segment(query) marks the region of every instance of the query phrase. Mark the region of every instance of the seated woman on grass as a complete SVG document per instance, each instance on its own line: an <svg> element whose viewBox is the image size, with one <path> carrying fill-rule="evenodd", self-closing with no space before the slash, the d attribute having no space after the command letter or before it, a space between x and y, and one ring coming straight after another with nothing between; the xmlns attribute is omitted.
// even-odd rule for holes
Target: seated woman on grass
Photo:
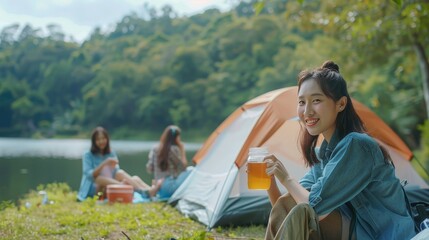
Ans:
<svg viewBox="0 0 429 240"><path fill-rule="evenodd" d="M178 126L170 125L165 128L161 136L158 144L150 150L146 166L148 173L153 173L154 177L153 184L154 185L153 189L158 189L156 196L160 199L163 200L170 198L185 180L192 170L192 167L187 167L187 161L185 148L180 136L182 131Z"/></svg>
<svg viewBox="0 0 429 240"><path fill-rule="evenodd" d="M115 152L111 150L109 136L107 130L102 127L96 127L93 131L91 139L91 149L84 154L82 159L83 173L79 191L77 198L78 201L83 201L88 197L92 197L101 192L105 194L106 186L112 184L122 184L133 185L135 192L147 192L151 195L157 192L158 190L156 186L150 186L141 180L141 178L137 176L131 176L119 167L119 161Z"/></svg>

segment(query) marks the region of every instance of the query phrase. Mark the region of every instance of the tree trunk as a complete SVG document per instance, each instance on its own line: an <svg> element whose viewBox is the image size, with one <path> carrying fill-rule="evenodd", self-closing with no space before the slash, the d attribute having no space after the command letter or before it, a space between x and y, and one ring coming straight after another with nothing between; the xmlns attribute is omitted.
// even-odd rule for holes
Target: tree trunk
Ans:
<svg viewBox="0 0 429 240"><path fill-rule="evenodd" d="M429 119L429 64L427 56L425 52L425 50L421 43L418 41L417 37L415 37L414 48L416 52L419 62L421 72L423 87L423 91L426 108L426 111L427 119Z"/></svg>

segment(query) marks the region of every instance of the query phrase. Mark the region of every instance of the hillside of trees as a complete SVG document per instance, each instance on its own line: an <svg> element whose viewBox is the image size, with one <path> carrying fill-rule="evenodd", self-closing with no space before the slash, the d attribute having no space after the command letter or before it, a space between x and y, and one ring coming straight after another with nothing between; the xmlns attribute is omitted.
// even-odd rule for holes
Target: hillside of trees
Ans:
<svg viewBox="0 0 429 240"><path fill-rule="evenodd" d="M169 124L177 124L183 128L208 133L215 129L230 113L246 101L270 90L295 85L297 75L301 70L318 66L328 58L337 62L343 75L348 82L351 95L372 109L396 131L413 148L420 147L421 126L427 118L425 96L428 92L426 80L428 76L424 69L428 64L426 53L429 45L429 4L415 1L401 5L379 0L354 3L343 0L335 0L324 3L275 0L267 1L261 12L255 15L254 1L242 1L228 13L213 9L188 17L179 17L170 6L161 9L145 8L144 14L130 13L117 22L113 31L104 32L97 27L83 43L67 40L60 26L53 24L46 27L47 33L28 25L13 24L2 29L0 35L0 137L54 137L60 135L75 135L90 130L97 125L103 125L112 132L122 132L126 138L138 132L159 131Z"/></svg>

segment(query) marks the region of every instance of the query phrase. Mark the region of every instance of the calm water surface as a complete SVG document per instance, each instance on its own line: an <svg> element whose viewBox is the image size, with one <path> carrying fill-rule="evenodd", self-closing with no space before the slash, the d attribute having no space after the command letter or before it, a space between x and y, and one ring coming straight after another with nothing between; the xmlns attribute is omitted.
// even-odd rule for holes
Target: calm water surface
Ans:
<svg viewBox="0 0 429 240"><path fill-rule="evenodd" d="M31 190L35 190L39 185L57 182L66 182L74 191L78 190L82 174L82 166L81 155L90 148L90 140L72 139L44 139L40 140L34 139L4 138L0 138L0 201L10 200L15 202ZM151 182L152 176L146 172L145 167L149 150L157 143L155 142L111 140L111 147L117 152L120 163L120 167L132 175L138 175L146 182ZM192 157L202 144L190 143L185 143L189 162Z"/></svg>

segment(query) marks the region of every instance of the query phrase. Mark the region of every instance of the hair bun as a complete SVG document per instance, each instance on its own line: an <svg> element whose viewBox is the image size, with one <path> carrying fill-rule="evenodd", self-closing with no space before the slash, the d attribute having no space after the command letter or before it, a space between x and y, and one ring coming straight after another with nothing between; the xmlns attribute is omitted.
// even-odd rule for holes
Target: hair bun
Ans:
<svg viewBox="0 0 429 240"><path fill-rule="evenodd" d="M321 68L324 69L328 69L336 72L339 73L339 66L337 64L330 60L329 60L327 61L326 61L323 63Z"/></svg>

